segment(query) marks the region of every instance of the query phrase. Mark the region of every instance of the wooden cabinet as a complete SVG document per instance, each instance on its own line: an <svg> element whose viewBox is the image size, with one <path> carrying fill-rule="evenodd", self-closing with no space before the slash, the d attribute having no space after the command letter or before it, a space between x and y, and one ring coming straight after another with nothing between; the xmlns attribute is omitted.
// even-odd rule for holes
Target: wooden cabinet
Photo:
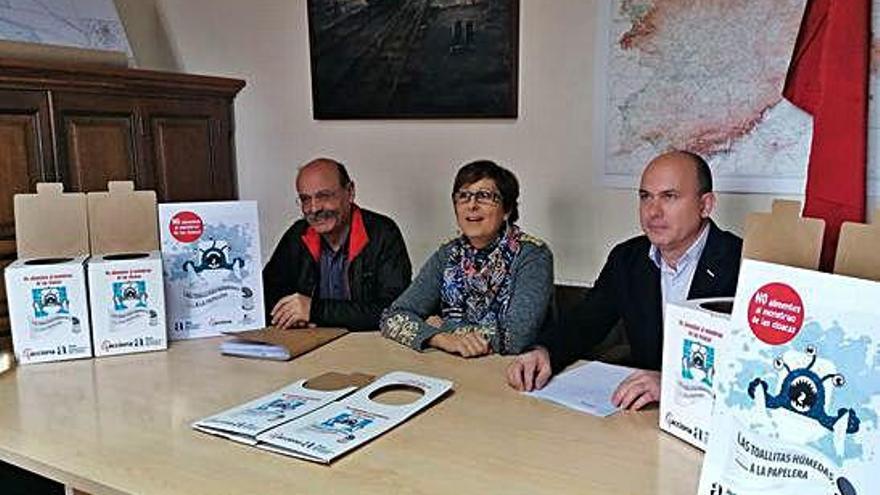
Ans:
<svg viewBox="0 0 880 495"><path fill-rule="evenodd" d="M238 197L234 153L233 99L244 86L243 80L67 63L47 63L0 59L0 269L15 258L13 194L35 191L35 183L41 181L62 181L68 191L106 190L108 180L133 180L139 189L155 189L160 202L234 199ZM0 283L0 341L9 334L8 315L4 284Z"/></svg>

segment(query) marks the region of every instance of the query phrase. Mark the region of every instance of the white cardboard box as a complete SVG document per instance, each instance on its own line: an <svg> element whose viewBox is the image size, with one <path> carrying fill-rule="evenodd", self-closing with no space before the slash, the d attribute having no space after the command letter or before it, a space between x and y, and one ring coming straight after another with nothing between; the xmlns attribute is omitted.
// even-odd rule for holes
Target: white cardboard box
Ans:
<svg viewBox="0 0 880 495"><path fill-rule="evenodd" d="M664 341L659 422L661 429L704 451L708 442L714 396L713 386L716 369L730 317L723 309L729 310L732 305L733 298L713 298L687 301L683 304L669 304L665 305L664 328Z"/></svg>
<svg viewBox="0 0 880 495"><path fill-rule="evenodd" d="M37 194L19 194L14 197L17 250L20 258L6 268L5 276L14 350L17 361L23 364L92 357L92 351L88 308L86 278L83 263L89 253L86 196L82 193L63 193L62 184L37 183Z"/></svg>
<svg viewBox="0 0 880 495"><path fill-rule="evenodd" d="M165 310L161 258L156 250L135 258L121 258L117 255L94 256L88 261L89 288L95 351L95 356L101 356L167 349L167 340L164 314Z"/></svg>
<svg viewBox="0 0 880 495"><path fill-rule="evenodd" d="M87 262L94 348L96 357L167 349L168 342L165 320L165 301L161 259L158 249L158 229L155 191L135 191L132 182L109 182L107 192L88 192L89 228L93 256Z"/></svg>
<svg viewBox="0 0 880 495"><path fill-rule="evenodd" d="M168 321L171 340L216 336L222 332L258 329L265 326L257 202L253 201L228 201L223 202L177 203L159 205L160 229L164 270Z"/></svg>
<svg viewBox="0 0 880 495"><path fill-rule="evenodd" d="M45 263L46 258L20 259L7 266L5 274L14 349L17 360L22 364L91 357L91 348L86 281L83 265L86 256L79 256L54 263Z"/></svg>

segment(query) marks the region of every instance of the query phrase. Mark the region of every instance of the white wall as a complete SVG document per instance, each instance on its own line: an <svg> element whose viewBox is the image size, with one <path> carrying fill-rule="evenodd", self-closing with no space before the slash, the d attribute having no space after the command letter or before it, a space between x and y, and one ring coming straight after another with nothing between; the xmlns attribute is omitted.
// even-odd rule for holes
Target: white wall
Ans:
<svg viewBox="0 0 880 495"><path fill-rule="evenodd" d="M292 192L296 166L317 155L337 157L350 166L360 204L393 215L403 230L415 266L419 266L442 239L455 233L449 195L455 169L466 160L485 157L497 160L517 173L522 185L521 224L530 232L548 240L556 256L556 280L592 283L611 245L638 232L635 192L605 189L596 183L592 154L592 95L596 2L591 0L521 0L520 73L520 117L514 121L313 121L312 116L305 0L155 0L174 56L182 71L241 77L248 83L236 102L236 143L241 198L260 200L264 253L269 253L287 225L298 216ZM747 211L770 208L769 196L722 194L715 219L738 232Z"/></svg>
<svg viewBox="0 0 880 495"><path fill-rule="evenodd" d="M129 43L135 55L135 59L138 67L160 70L177 70L178 65L168 43L168 37L164 30L164 26L160 19L155 0L114 0L120 19L123 23Z"/></svg>

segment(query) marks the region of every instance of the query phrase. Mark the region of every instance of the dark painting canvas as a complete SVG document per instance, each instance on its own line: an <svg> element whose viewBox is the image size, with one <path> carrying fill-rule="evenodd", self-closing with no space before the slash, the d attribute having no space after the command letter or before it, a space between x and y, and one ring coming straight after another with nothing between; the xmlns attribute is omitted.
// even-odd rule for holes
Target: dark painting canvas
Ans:
<svg viewBox="0 0 880 495"><path fill-rule="evenodd" d="M412 118L517 117L518 0L308 0L314 117L318 119L376 118Z"/></svg>

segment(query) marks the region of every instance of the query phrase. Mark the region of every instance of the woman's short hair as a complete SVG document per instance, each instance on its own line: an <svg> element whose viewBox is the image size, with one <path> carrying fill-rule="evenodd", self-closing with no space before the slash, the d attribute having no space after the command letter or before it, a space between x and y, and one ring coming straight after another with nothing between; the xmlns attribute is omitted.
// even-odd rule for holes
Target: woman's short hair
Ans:
<svg viewBox="0 0 880 495"><path fill-rule="evenodd" d="M454 180L453 193L465 186L475 183L482 179L487 178L493 180L502 198L502 206L508 217L508 223L514 223L519 219L518 208L519 186L516 176L512 172L490 160L478 160L466 164L459 169Z"/></svg>

